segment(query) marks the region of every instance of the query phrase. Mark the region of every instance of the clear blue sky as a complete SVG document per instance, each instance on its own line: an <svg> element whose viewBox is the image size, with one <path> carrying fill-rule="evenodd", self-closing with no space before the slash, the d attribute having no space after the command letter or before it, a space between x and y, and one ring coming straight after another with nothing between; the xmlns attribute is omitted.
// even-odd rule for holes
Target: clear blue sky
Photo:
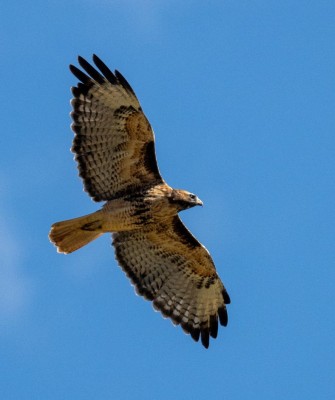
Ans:
<svg viewBox="0 0 335 400"><path fill-rule="evenodd" d="M225 399L230 400L335 399L334 298L335 264L334 250L335 140L335 1L315 1L232 0L226 1L88 0L15 2L3 1L0 6L1 94L0 223L0 399L35 399ZM118 68L132 84L155 131L158 160L162 174L170 185L195 192L206 205L183 213L183 221L209 249L231 297L228 328L222 328L208 351L152 310L151 304L136 296L127 278L116 264L108 234L70 256L59 255L46 237L52 222L89 213L99 208L83 191L70 148L72 139L69 114L70 86L77 83L67 68L79 54L89 59L94 52L112 68Z"/></svg>

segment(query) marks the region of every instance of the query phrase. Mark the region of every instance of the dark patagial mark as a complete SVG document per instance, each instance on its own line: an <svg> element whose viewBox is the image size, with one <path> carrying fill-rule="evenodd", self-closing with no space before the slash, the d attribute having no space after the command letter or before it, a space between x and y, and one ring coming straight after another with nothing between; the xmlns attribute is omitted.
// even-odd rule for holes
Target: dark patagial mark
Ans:
<svg viewBox="0 0 335 400"><path fill-rule="evenodd" d="M117 79L124 88L125 89L129 92L131 93L136 97L135 93L132 88L128 82L118 70L115 70L115 75Z"/></svg>
<svg viewBox="0 0 335 400"><path fill-rule="evenodd" d="M150 141L143 147L142 151L144 159L144 165L147 170L148 171L152 173L157 180L161 180L161 178L157 163L155 152L155 148L154 141Z"/></svg>
<svg viewBox="0 0 335 400"><path fill-rule="evenodd" d="M190 232L185 226L182 222L178 216L174 217L174 218L172 223L174 232L179 236L181 242L186 245L190 248L196 248L202 245L198 242L198 241Z"/></svg>

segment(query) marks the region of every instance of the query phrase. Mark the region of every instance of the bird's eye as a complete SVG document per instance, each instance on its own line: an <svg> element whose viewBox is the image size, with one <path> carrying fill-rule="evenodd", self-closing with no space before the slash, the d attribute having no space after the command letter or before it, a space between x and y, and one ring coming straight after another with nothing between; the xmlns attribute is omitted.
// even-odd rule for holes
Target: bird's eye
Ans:
<svg viewBox="0 0 335 400"><path fill-rule="evenodd" d="M196 195L192 194L189 195L190 199L195 200L196 199Z"/></svg>

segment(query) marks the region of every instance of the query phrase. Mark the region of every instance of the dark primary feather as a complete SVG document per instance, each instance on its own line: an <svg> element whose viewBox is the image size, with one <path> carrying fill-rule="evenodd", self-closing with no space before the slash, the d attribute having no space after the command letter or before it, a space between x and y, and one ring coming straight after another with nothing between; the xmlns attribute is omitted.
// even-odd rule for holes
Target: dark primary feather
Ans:
<svg viewBox="0 0 335 400"><path fill-rule="evenodd" d="M91 86L91 79L79 69L75 66L71 64L69 67L71 72L76 76L78 80L79 80L83 83Z"/></svg>
<svg viewBox="0 0 335 400"><path fill-rule="evenodd" d="M94 68L83 58L80 56L78 56L78 61L80 65L87 73L89 75L97 82L101 84L103 84L105 80L101 74Z"/></svg>
<svg viewBox="0 0 335 400"><path fill-rule="evenodd" d="M112 84L116 84L117 82L116 78L112 72L99 57L94 54L93 56L93 60L95 64L99 69L108 81Z"/></svg>
<svg viewBox="0 0 335 400"><path fill-rule="evenodd" d="M118 70L115 70L115 75L118 81L120 82L123 87L135 96L136 96L135 93L132 88L128 82Z"/></svg>

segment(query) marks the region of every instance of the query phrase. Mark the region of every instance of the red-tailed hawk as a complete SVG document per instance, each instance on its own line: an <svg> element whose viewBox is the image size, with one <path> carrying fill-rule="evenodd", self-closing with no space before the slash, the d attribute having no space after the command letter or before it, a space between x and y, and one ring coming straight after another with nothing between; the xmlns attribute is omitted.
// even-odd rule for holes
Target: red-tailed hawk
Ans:
<svg viewBox="0 0 335 400"><path fill-rule="evenodd" d="M178 216L178 212L203 203L197 196L184 190L172 189L161 177L155 156L154 133L131 86L118 71L113 72L94 54L93 59L98 71L80 56L77 60L85 73L71 64L70 69L80 82L72 90L72 128L75 134L72 148L85 189L94 201L106 201L101 210L85 216L57 223L52 226L49 237L60 253L70 253L82 247L106 232L111 232L117 261L135 286L137 293L152 301L155 308L165 316L171 318L174 324L180 324L185 332L197 342L201 336L202 343L207 349L210 337L217 338L218 320L223 327L227 325L226 304L230 303L229 297L217 273L209 252L189 231Z"/></svg>

